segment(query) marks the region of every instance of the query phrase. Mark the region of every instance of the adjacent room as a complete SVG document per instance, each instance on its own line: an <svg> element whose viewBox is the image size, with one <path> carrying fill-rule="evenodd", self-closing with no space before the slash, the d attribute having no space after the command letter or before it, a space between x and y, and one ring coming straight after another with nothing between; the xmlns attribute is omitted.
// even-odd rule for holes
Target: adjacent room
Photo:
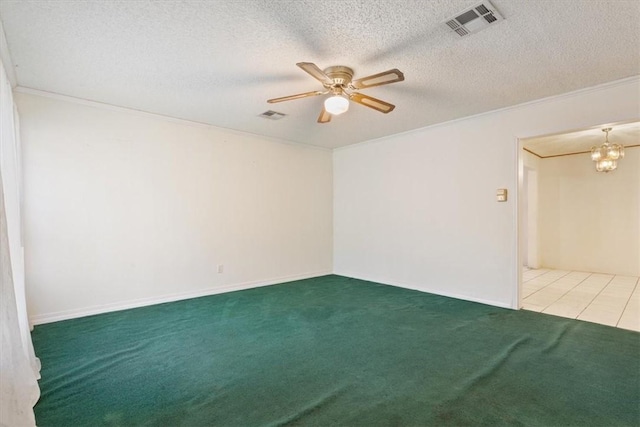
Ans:
<svg viewBox="0 0 640 427"><path fill-rule="evenodd" d="M581 130L567 133L522 139L522 188L520 200L520 239L525 269L523 273L522 306L525 309L640 331L640 308L637 303L640 271L640 188L640 122L613 124L607 127ZM615 158L606 166L612 170L599 170L592 157L599 157L602 149ZM624 162L625 168L617 167Z"/></svg>
<svg viewBox="0 0 640 427"><path fill-rule="evenodd" d="M1 313L0 426L39 426L514 425L640 426L640 46L640 3L634 0L496 0L190 1L34 1L0 0L0 225Z"/></svg>

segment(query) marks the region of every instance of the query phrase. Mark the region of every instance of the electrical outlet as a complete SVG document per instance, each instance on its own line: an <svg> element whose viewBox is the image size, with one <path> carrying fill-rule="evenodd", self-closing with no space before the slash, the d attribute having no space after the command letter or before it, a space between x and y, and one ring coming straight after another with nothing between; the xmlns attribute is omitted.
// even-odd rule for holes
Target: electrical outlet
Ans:
<svg viewBox="0 0 640 427"><path fill-rule="evenodd" d="M223 264L219 264L218 266L217 264L217 273L219 274L223 273L224 269L224 265Z"/></svg>

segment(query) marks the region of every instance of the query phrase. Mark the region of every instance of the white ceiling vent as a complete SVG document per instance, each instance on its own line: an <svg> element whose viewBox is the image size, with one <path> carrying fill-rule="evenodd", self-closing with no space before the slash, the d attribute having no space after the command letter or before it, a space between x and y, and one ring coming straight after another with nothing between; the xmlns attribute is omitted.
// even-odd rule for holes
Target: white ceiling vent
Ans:
<svg viewBox="0 0 640 427"><path fill-rule="evenodd" d="M285 114L271 110L268 110L258 116L271 120L278 120L286 116Z"/></svg>
<svg viewBox="0 0 640 427"><path fill-rule="evenodd" d="M504 19L489 1L484 1L483 3L476 5L465 10L446 21L445 24L453 31L461 37L478 32Z"/></svg>

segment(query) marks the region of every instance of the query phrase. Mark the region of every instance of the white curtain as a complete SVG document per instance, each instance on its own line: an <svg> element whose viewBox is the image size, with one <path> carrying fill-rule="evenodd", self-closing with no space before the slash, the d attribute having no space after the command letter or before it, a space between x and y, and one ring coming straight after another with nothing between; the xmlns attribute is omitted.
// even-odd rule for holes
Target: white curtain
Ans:
<svg viewBox="0 0 640 427"><path fill-rule="evenodd" d="M39 390L37 382L39 375L39 362L34 353L27 315L21 218L21 167L18 116L13 100L12 89L4 68L4 64L0 63L0 268L0 326L2 335L0 351L0 426L35 426L33 407L39 397Z"/></svg>

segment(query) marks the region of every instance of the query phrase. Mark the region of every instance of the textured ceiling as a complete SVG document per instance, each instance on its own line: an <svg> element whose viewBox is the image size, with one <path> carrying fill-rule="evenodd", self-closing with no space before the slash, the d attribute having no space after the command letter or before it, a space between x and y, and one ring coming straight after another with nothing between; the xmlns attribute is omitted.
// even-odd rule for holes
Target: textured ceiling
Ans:
<svg viewBox="0 0 640 427"><path fill-rule="evenodd" d="M555 1L495 0L491 2L506 19L463 39L453 33L442 22L480 1L454 0L360 0L144 1L0 1L0 12L19 86L72 96L318 146L337 147L397 133L640 74L640 1L559 0ZM268 105L266 99L320 89L322 85L294 65L300 61L315 62L321 69L335 64L353 67L357 78L396 67L405 73L405 82L368 89L362 92L397 105L388 115L357 105L328 124L316 124L323 97L310 98ZM288 115L275 122L257 116L270 108Z"/></svg>
<svg viewBox="0 0 640 427"><path fill-rule="evenodd" d="M540 157L551 157L555 156L589 152L593 146L601 146L605 141L605 133L603 133L601 128L595 128L576 131L555 135L551 135L525 139L522 144L524 148ZM626 147L640 147L640 122L635 122L631 123L616 124L604 126L612 129L609 133L609 142L620 144Z"/></svg>

